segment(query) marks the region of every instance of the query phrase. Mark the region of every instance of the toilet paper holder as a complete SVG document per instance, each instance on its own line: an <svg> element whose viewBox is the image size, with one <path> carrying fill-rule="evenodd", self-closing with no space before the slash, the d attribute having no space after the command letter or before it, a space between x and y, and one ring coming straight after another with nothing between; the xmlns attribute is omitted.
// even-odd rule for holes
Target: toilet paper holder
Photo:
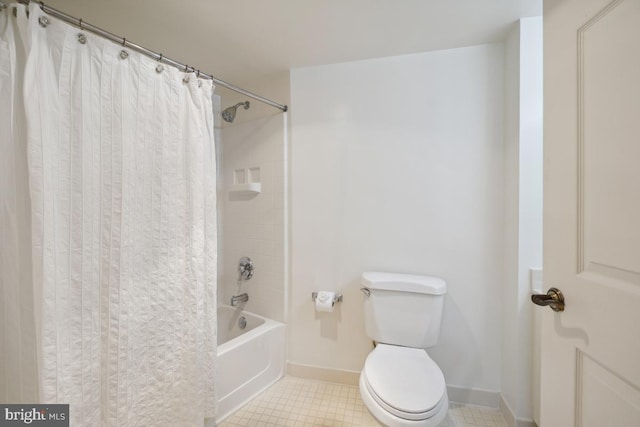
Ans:
<svg viewBox="0 0 640 427"><path fill-rule="evenodd" d="M343 295L341 294L335 294L334 298L332 302L332 306L335 305L336 302L342 302L343 300ZM315 302L318 294L317 290L316 292L312 292L312 301Z"/></svg>

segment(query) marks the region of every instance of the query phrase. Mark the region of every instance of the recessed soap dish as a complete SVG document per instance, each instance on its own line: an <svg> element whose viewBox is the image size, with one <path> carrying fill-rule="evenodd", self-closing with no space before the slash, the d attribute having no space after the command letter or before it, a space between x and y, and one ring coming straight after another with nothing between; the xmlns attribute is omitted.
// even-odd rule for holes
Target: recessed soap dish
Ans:
<svg viewBox="0 0 640 427"><path fill-rule="evenodd" d="M233 183L229 188L229 193L238 196L251 196L261 193L261 171L259 167L254 167L250 168L244 168L233 170Z"/></svg>

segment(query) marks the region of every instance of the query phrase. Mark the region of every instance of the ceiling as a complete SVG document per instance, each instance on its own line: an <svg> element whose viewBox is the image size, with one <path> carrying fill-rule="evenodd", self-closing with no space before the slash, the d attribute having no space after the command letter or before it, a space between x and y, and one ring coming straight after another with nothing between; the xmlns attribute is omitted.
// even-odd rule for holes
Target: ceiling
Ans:
<svg viewBox="0 0 640 427"><path fill-rule="evenodd" d="M537 16L542 14L542 0L187 0L177 1L153 0L43 0L49 5L167 56L234 84L250 86L252 81L292 68L406 54L501 41L510 27L521 17Z"/></svg>

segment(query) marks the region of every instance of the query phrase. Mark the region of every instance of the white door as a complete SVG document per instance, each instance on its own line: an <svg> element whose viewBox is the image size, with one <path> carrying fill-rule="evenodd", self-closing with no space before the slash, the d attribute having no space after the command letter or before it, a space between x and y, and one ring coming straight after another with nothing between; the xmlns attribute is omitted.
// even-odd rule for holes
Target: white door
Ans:
<svg viewBox="0 0 640 427"><path fill-rule="evenodd" d="M606 427L640 426L640 0L544 0L544 282L547 287L557 287L564 295L566 306L564 312L553 312L549 308L535 307L543 312L541 380L541 427L589 426Z"/></svg>

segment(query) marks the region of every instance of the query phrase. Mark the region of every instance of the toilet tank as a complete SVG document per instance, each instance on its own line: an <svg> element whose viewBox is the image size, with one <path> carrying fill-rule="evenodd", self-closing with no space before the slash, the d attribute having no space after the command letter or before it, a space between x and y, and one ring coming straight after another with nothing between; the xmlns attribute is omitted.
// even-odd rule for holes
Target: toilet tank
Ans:
<svg viewBox="0 0 640 427"><path fill-rule="evenodd" d="M364 272L362 276L362 289L365 294L364 306L365 328L367 335L376 342L417 348L428 348L437 345L440 328L444 295L446 291L446 282L438 277L376 272Z"/></svg>

